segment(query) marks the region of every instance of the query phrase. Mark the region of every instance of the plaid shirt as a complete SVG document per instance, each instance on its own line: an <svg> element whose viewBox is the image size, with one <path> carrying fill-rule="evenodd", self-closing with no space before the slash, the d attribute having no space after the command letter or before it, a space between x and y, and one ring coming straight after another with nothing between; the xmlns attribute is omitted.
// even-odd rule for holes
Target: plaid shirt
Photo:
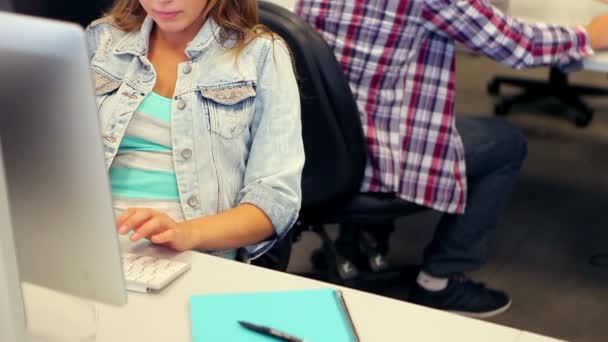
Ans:
<svg viewBox="0 0 608 342"><path fill-rule="evenodd" d="M333 49L349 81L359 108L369 151L362 191L394 193L406 200L444 212L461 213L465 210L467 186L463 145L454 123L455 79L455 41L460 42L470 49L512 67L519 68L553 64L564 64L579 60L592 53L586 32L582 27L573 28L545 25L528 25L509 17L492 7L487 0L298 0L295 11L320 31Z"/></svg>

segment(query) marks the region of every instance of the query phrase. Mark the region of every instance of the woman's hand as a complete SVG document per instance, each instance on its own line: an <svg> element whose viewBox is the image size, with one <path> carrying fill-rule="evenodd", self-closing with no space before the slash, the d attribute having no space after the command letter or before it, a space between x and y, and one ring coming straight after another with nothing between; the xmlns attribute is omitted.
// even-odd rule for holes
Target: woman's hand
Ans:
<svg viewBox="0 0 608 342"><path fill-rule="evenodd" d="M129 240L136 242L143 238L147 238L154 243L179 251L183 251L195 249L197 245L196 233L190 229L185 225L181 225L166 214L149 208L130 208L119 217L117 221L118 230L121 235L126 235L131 231L135 231Z"/></svg>

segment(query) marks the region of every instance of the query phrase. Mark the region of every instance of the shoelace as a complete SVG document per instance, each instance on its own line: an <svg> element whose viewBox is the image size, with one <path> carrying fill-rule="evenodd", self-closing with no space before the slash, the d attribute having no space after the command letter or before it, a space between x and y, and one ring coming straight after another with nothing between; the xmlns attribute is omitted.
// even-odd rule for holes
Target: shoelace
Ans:
<svg viewBox="0 0 608 342"><path fill-rule="evenodd" d="M459 283L468 285L475 288L484 288L486 287L484 283L482 282L478 282L473 280L466 275L462 273L458 273L458 274L453 275L451 279Z"/></svg>
<svg viewBox="0 0 608 342"><path fill-rule="evenodd" d="M477 305L481 299L478 295L484 292L486 288L485 284L481 282L477 282L473 280L464 274L456 274L451 277L451 280L460 284L458 292L460 293L460 295L453 297L447 304L451 305L457 308L465 307L469 307Z"/></svg>

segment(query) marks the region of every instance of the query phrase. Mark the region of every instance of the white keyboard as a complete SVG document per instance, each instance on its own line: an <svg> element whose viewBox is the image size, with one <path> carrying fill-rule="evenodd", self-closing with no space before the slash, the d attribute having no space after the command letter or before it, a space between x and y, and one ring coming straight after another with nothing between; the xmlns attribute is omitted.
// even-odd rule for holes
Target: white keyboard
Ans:
<svg viewBox="0 0 608 342"><path fill-rule="evenodd" d="M123 270L125 275L127 290L138 292L143 292L158 291L162 289L189 269L190 265L186 263L167 259L140 255L129 253L123 253Z"/></svg>

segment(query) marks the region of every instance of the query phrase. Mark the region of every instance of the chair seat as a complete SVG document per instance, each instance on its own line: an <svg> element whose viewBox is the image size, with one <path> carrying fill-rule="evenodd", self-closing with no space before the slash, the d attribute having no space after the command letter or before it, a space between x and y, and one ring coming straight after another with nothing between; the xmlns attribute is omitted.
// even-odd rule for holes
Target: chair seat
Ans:
<svg viewBox="0 0 608 342"><path fill-rule="evenodd" d="M350 223L357 223L361 224L378 222L393 218L410 215L418 212L425 211L425 207L397 198L391 194L381 194L361 193L336 206L328 207L305 212L305 217L309 220L316 221L310 223L323 224Z"/></svg>
<svg viewBox="0 0 608 342"><path fill-rule="evenodd" d="M325 228L326 224L375 224L421 211L423 207L395 198L394 194L359 193L364 174L368 151L358 106L352 93L350 85L332 49L314 27L292 12L276 4L260 0L260 21L284 39L289 46L293 56L297 72L301 97L302 133L306 157L302 178L302 207L294 233L297 238L303 230L310 229L322 238L322 257L328 266L327 270L330 274L335 270L340 258ZM339 282L345 279L337 274L334 279Z"/></svg>

